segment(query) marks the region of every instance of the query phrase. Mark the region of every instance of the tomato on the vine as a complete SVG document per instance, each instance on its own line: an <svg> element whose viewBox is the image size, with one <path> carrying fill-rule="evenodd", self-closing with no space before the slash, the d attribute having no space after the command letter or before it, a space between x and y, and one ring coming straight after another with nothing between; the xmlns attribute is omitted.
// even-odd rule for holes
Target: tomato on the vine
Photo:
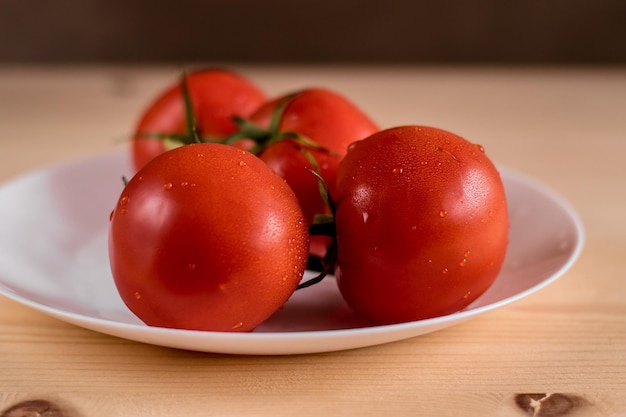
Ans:
<svg viewBox="0 0 626 417"><path fill-rule="evenodd" d="M137 172L124 188L112 213L109 234L110 265L117 288L126 306L148 325L174 328L219 331L250 331L281 307L295 290L304 273L309 249L307 224L295 195L285 182L256 156L232 146L205 143L182 146L159 155Z"/></svg>
<svg viewBox="0 0 626 417"><path fill-rule="evenodd" d="M304 145L288 139L271 143L259 153L259 157L271 168L287 181L294 191L304 211L309 224L313 223L315 215L327 213L326 205L320 196L318 179L304 168L317 169L334 193L338 166L347 151L349 145L378 131L379 127L368 115L345 97L331 90L320 88L309 88L293 94L273 100L267 103L250 116L250 120L259 126L266 128L270 126L273 113L282 100L288 100L282 112L277 128L279 132L291 132L312 141L322 149ZM318 237L314 237L312 245L315 252L323 254L325 245L315 241ZM306 155L301 151L303 147L315 160L317 167L313 166Z"/></svg>
<svg viewBox="0 0 626 417"><path fill-rule="evenodd" d="M195 126L200 136L217 140L225 137L236 131L237 127L232 120L233 116L247 117L266 101L266 96L256 85L236 72L223 69L212 68L193 71L183 75L187 84L195 120ZM191 137L191 132L186 131L188 122L186 118L185 101L182 93L181 82L178 81L168 87L155 98L144 111L135 129L133 144L133 159L135 168L139 169L156 156L183 143L177 140L170 141L149 136L184 135Z"/></svg>
<svg viewBox="0 0 626 417"><path fill-rule="evenodd" d="M336 276L341 293L347 302L357 313L376 323L397 323L446 315L463 309L490 287L501 269L507 248L509 222L504 188L499 173L482 148L452 133L431 127L403 126L382 131L352 145L339 167L335 215L337 246Z"/></svg>

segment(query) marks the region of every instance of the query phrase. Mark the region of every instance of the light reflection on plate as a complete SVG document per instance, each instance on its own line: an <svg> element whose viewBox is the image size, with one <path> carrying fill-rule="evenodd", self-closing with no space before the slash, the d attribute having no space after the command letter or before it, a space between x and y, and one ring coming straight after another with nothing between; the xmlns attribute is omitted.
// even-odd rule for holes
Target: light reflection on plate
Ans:
<svg viewBox="0 0 626 417"><path fill-rule="evenodd" d="M297 292L282 309L252 333L228 333L193 331L148 327L138 320L123 304L114 286L108 265L107 232L109 214L122 189L122 176L132 173L126 151L119 151L38 170L0 186L0 294L54 317L79 326L107 334L145 343L183 349L219 353L268 355L314 353L365 347L414 337L448 327L526 297L554 281L570 268L582 250L584 235L581 221L568 203L540 184L513 172L501 168L509 205L511 225L509 250L503 269L492 287L464 311L431 319L386 326L368 326L356 318L341 298L332 277L315 286Z"/></svg>

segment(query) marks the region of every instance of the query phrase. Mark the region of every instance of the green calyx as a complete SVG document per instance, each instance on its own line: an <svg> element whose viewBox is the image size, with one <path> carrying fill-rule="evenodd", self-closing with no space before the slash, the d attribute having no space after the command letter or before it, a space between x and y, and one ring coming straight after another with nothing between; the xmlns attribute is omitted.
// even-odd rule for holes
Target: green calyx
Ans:
<svg viewBox="0 0 626 417"><path fill-rule="evenodd" d="M279 101L272 114L270 125L267 129L260 127L252 121L239 116L233 116L232 121L237 128L235 132L225 138L203 137L199 131L186 73L182 74L180 84L184 104L185 124L185 133L177 133L146 132L139 135L140 138L160 140L170 144L169 148L178 145L185 145L197 143L220 143L232 145L241 140L251 140L254 144L248 151L254 154L258 154L274 143L285 140L291 140L302 147L333 153L328 150L305 136L296 132L280 132L280 125L285 109L291 100L295 97L297 93L286 96Z"/></svg>

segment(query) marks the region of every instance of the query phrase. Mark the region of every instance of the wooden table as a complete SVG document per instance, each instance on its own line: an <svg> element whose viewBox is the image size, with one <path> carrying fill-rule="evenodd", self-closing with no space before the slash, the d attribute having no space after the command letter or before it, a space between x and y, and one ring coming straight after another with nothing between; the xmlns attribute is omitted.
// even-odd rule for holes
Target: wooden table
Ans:
<svg viewBox="0 0 626 417"><path fill-rule="evenodd" d="M236 67L273 95L312 85L329 87L345 94L386 127L403 124L425 124L445 128L483 145L494 161L537 178L569 200L581 215L587 232L585 249L575 266L552 285L520 301L449 329L394 343L355 350L311 355L255 357L199 353L152 346L104 335L59 321L5 298L0 298L0 416L31 415L6 412L9 408L26 401L51 403L68 416L383 416L613 416L626 415L626 69L538 69L379 67ZM108 151L124 143L143 105L163 86L177 77L178 67L107 67L57 68L0 68L0 181L42 166ZM58 416L50 409L41 416ZM543 411L536 412L542 397Z"/></svg>

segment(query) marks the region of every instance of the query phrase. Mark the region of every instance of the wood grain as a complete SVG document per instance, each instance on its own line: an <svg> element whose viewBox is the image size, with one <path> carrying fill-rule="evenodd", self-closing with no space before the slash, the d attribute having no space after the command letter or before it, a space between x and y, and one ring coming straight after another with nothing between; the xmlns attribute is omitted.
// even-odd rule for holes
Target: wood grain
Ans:
<svg viewBox="0 0 626 417"><path fill-rule="evenodd" d="M380 67L241 67L272 95L307 85L324 85L345 93L386 126L408 123L426 124L447 128L483 145L493 160L538 178L571 201L585 222L587 242L580 260L560 280L530 297L450 329L399 342L349 351L311 355L265 357L217 355L161 348L103 335L55 320L6 298L0 298L0 417L14 417L16 405L52 404L42 416L250 416L386 415L403 416L626 416L626 283L623 264L626 247L625 193L626 165L622 160L626 152L626 72L613 70ZM102 152L121 145L142 106L162 84L176 77L176 69L151 67L14 68L0 68L0 182L44 165Z"/></svg>

